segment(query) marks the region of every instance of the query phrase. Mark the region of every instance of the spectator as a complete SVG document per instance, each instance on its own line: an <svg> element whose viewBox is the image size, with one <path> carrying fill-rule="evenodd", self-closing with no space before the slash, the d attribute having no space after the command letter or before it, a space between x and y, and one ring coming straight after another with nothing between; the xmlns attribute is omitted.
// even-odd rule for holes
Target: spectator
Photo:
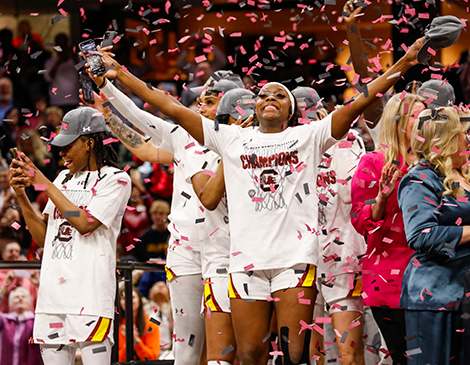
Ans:
<svg viewBox="0 0 470 365"><path fill-rule="evenodd" d="M10 79L6 77L2 77L0 80L0 125L3 125L3 120L7 111L11 109L14 105L13 98L13 84Z"/></svg>
<svg viewBox="0 0 470 365"><path fill-rule="evenodd" d="M47 100L46 96L42 95L40 95L36 97L34 105L35 107L35 114L31 117L29 119L29 128L32 129L37 129L38 126L42 125L43 122L45 118L45 112L48 106Z"/></svg>
<svg viewBox="0 0 470 365"><path fill-rule="evenodd" d="M40 350L38 344L30 344L35 316L33 312L29 309L31 306L31 299L27 290L21 287L19 287L10 293L9 303L10 311L8 314L0 313L0 350L0 365L42 365L43 363L40 354Z"/></svg>
<svg viewBox="0 0 470 365"><path fill-rule="evenodd" d="M8 138L16 145L17 141L21 134L20 132L23 130L26 125L26 121L25 117L21 114L20 109L15 106L10 109L6 111L3 126L3 130Z"/></svg>
<svg viewBox="0 0 470 365"><path fill-rule="evenodd" d="M10 70L14 70L17 68L10 64L15 56L16 49L13 45L13 34L9 29L5 28L0 30L0 77L3 76L7 73L12 74Z"/></svg>
<svg viewBox="0 0 470 365"><path fill-rule="evenodd" d="M133 287L132 301L133 317L134 321L133 325L134 339L134 359L147 360L157 360L159 355L160 345L160 332L159 327L150 321L148 315L144 313L142 297L137 289ZM125 319L125 301L124 286L119 291L119 345L119 361L121 362L126 360L126 339L125 332L126 328Z"/></svg>
<svg viewBox="0 0 470 365"><path fill-rule="evenodd" d="M151 287L149 295L149 301L146 301L144 308L147 315L152 316L160 323L159 327L160 331L160 352L158 360L167 359L171 356L172 342L172 312L169 289L165 281L158 281Z"/></svg>
<svg viewBox="0 0 470 365"><path fill-rule="evenodd" d="M22 217L20 212L15 207L6 205L0 212L0 250L2 250L7 243L12 241L16 241L23 244L22 240L24 236L23 225L18 222L22 222ZM21 225L21 227L17 226Z"/></svg>
<svg viewBox="0 0 470 365"><path fill-rule="evenodd" d="M7 313L12 309L9 306L11 293L17 288L20 287L24 288L28 293L30 297L29 305L30 305L28 310L34 311L36 304L39 282L39 273L35 270L20 270L17 269L13 270L0 270L0 296L1 300L0 305L0 312ZM27 259L19 253L21 248L17 241L12 241L5 245L2 251L1 256L4 261L24 261Z"/></svg>
<svg viewBox="0 0 470 365"><path fill-rule="evenodd" d="M123 259L135 260L135 246L138 242L138 238L150 225L148 217L148 209L146 205L148 200L152 198L148 195L144 198L141 198L145 196L141 190L133 182L132 187L132 193L128 203L128 205L124 214L121 233L117 241L118 245L124 249L125 256L120 258Z"/></svg>
<svg viewBox="0 0 470 365"><path fill-rule="evenodd" d="M14 192L10 185L9 180L9 174L10 172L5 160L0 159L0 213L8 204L12 204L16 199Z"/></svg>
<svg viewBox="0 0 470 365"><path fill-rule="evenodd" d="M192 81L187 84L185 89L181 92L181 103L186 106L190 105L197 99L198 95L189 89L194 87L198 87L204 85L209 78L212 71L211 63L207 62L200 62L196 67L196 78ZM183 56L184 52L181 52L180 58Z"/></svg>
<svg viewBox="0 0 470 365"><path fill-rule="evenodd" d="M26 129L21 134L17 141L17 146L19 150L28 155L31 160L48 179L52 180L56 177L57 169L56 161L52 154L48 152L45 143L42 141L38 132L30 129ZM25 189L31 201L34 201L40 192L32 186Z"/></svg>
<svg viewBox="0 0 470 365"><path fill-rule="evenodd" d="M166 259L166 252L168 245L169 232L167 228L168 222L168 216L170 213L170 206L166 201L158 200L153 202L149 211L152 224L150 228L143 232L140 236L140 242L136 243L135 254L138 261L145 262L152 258Z"/></svg>
<svg viewBox="0 0 470 365"><path fill-rule="evenodd" d="M31 32L31 25L28 20L23 20L19 23L18 28L19 35L13 40L13 46L17 48L21 46L23 44L27 42L28 38L30 38L42 45L43 41L41 36L39 34Z"/></svg>
<svg viewBox="0 0 470 365"><path fill-rule="evenodd" d="M55 37L55 49L58 54L45 62L45 68L47 71L44 77L49 84L48 92L49 92L50 105L62 107L64 114L77 106L80 101L78 94L80 86L78 73L74 66L78 61L70 48L67 35L62 32Z"/></svg>

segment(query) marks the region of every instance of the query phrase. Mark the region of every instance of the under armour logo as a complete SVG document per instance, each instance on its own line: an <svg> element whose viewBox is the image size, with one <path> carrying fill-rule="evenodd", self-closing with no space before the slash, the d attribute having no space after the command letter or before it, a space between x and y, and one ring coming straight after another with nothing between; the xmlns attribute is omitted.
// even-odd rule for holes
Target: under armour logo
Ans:
<svg viewBox="0 0 470 365"><path fill-rule="evenodd" d="M91 127L89 126L87 127L83 127L83 132L91 132Z"/></svg>

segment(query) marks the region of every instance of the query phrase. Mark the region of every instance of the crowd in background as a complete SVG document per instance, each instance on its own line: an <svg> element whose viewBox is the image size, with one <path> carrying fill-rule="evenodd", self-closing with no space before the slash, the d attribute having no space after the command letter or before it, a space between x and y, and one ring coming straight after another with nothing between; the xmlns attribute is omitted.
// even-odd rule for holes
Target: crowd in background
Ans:
<svg viewBox="0 0 470 365"><path fill-rule="evenodd" d="M7 29L0 30L0 248L2 261L40 260L41 249L29 234L15 195L9 184L9 148L16 147L27 155L46 177L53 180L64 167L57 148L46 144L60 129L63 115L79 104L79 75L75 67L79 60L65 34L57 35L55 41L55 54L46 51L40 35L32 33L30 24L25 21L20 23L18 37L14 38L11 31ZM165 260L169 237L167 226L173 188L173 165L143 162L127 150L121 142L114 142L113 146L118 154L121 168L129 172L132 182L132 194L124 214L121 233L118 239L116 259L124 261ZM172 344L172 314L168 289L163 273L137 273L134 278L137 289L133 293L133 304L135 324L135 337L143 339L135 349L140 358L168 358ZM24 321L27 327L32 319L40 280L38 272L34 270L0 270L0 331L16 331L12 323ZM190 68L181 62L181 72L192 72L197 76L188 88L178 91L178 85L168 81L156 83L157 87L179 98L185 106L197 108L197 96L189 88L203 85L217 66L208 62L192 63ZM470 56L468 51L462 55L459 82L452 85L456 96L455 104L469 103L470 71ZM356 201L376 198L376 191L369 197L358 197L358 190L352 192L354 210L360 217L352 220L355 228L372 242L375 237L369 233L379 225L371 222L381 220L361 217L363 206L354 205ZM27 193L38 213L42 212L47 202L47 195L40 188L28 187ZM359 120L354 128L362 135L368 152L373 151L375 146L371 131L363 120ZM141 100L124 87L117 84L137 105L171 123L170 119ZM148 333L149 320L157 312L159 317L160 333ZM370 165L364 171L365 160L360 163L359 173L368 175L357 178L354 182L370 180ZM392 317L395 313L385 311L382 302L378 301L370 305L382 315ZM122 301L119 311L120 325L120 344L124 343L123 323L124 313ZM416 103L422 105L426 98L411 96L406 99L411 108ZM29 357L24 363L41 362L35 350L24 354ZM405 241L399 255L405 255L408 262L412 252ZM247 87L254 87L258 82L250 77L243 80ZM337 95L320 95L329 100L342 100L339 90ZM384 208L399 211L396 193L392 196L395 205ZM390 165L391 159L384 161L380 151L381 165ZM122 360L126 349L121 346L119 352ZM216 59L222 59L226 56L219 50ZM398 307L399 293L396 301L390 308ZM382 240L385 236L382 229L382 235L377 239ZM368 254L374 254L369 245ZM401 156L400 164L407 157ZM400 266L404 272L406 263ZM22 73L14 72L21 67ZM123 298L123 290L118 293Z"/></svg>

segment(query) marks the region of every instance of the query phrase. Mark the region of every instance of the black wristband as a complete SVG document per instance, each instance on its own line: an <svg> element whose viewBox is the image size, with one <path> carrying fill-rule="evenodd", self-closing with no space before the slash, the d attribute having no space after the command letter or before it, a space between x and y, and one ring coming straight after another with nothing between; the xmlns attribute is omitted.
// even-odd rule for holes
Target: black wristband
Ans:
<svg viewBox="0 0 470 365"><path fill-rule="evenodd" d="M103 83L99 86L97 87L100 89L101 89L105 86L106 82L107 79L105 77Z"/></svg>

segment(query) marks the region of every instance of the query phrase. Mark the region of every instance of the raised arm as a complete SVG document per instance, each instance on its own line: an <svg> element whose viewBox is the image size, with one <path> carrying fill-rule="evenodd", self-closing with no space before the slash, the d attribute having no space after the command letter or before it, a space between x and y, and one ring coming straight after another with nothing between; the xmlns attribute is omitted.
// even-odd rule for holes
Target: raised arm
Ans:
<svg viewBox="0 0 470 365"><path fill-rule="evenodd" d="M23 171L20 167L16 167L13 162L10 167L10 184L14 190L17 197L26 223L29 231L34 239L40 247L44 247L44 243L46 234L48 216L43 214L43 217L38 216L33 207L25 192L26 185L23 182Z"/></svg>
<svg viewBox="0 0 470 365"><path fill-rule="evenodd" d="M424 40L424 37L417 40L408 50L404 57L399 60L385 73L367 85L368 95L367 97L362 93L353 101L347 105L341 107L332 114L332 136L337 139L342 138L349 129L352 122L361 114L373 103L378 99L377 93L382 94L397 82L399 78L405 74L407 70L418 63L416 56Z"/></svg>
<svg viewBox="0 0 470 365"><path fill-rule="evenodd" d="M97 76L90 73L91 77L100 88L106 87L107 80L103 77L111 78L115 78L137 95L163 113L167 115L186 130L190 134L202 145L204 142L204 137L201 116L197 113L184 106L180 103L172 96L145 83L126 70L112 58L110 53L104 52L102 57L106 67L112 67L102 76Z"/></svg>
<svg viewBox="0 0 470 365"><path fill-rule="evenodd" d="M353 0L348 0L343 9L343 18L346 28L346 37L349 43L349 47L353 66L355 71L360 77L361 80L370 78L374 79L378 77L377 73L372 72L368 70L369 63L367 57L368 56L363 43L358 20L360 15L365 9L365 7L359 7L354 10ZM382 108L382 100L379 98L364 111L364 118L374 124L369 127L374 128L380 119L381 113L378 109Z"/></svg>
<svg viewBox="0 0 470 365"><path fill-rule="evenodd" d="M17 192L26 222L31 233L36 242L42 247L44 244L47 226L45 221L40 219L34 212L30 203L24 192L24 188L19 189L20 185L26 186L33 185L43 185L48 196L67 221L82 235L92 232L98 228L102 223L97 219L92 216L90 217L86 211L78 207L68 200L58 188L49 180L48 180L24 153L20 156L25 161L13 160L19 167L11 167L11 172L12 176L11 181L16 193ZM65 212L79 212L78 216L71 214Z"/></svg>
<svg viewBox="0 0 470 365"><path fill-rule="evenodd" d="M95 100L94 104L87 104L83 99L81 94L82 101L89 106L94 108L101 112L105 118L106 123L116 136L124 145L126 148L141 160L160 164L172 164L174 156L170 152L158 148L147 139L135 130L126 125L117 115L113 114L111 110L108 106L104 107L103 105L107 100L104 95L100 97L94 92Z"/></svg>

